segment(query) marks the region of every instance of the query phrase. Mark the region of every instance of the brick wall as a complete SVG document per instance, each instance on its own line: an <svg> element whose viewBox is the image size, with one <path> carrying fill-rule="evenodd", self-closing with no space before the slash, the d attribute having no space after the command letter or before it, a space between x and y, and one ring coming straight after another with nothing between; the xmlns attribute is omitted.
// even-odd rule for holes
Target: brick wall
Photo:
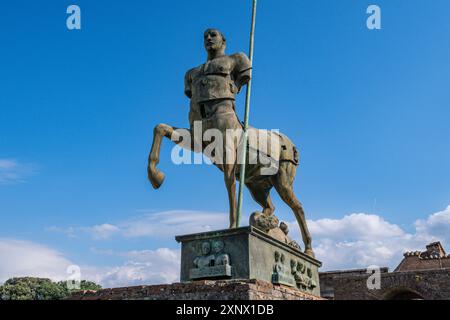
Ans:
<svg viewBox="0 0 450 320"><path fill-rule="evenodd" d="M450 268L450 258L446 257L442 258L428 259L423 259L418 256L406 256L396 269L395 271L407 271L420 270L439 269Z"/></svg>
<svg viewBox="0 0 450 320"><path fill-rule="evenodd" d="M364 275L336 276L334 279L334 298L337 300L372 300L395 299L404 294L414 294L417 298L429 300L450 300L450 269L443 269L441 270L431 270L385 273L381 273L381 289L377 290L369 290L367 287L367 280L369 275Z"/></svg>
<svg viewBox="0 0 450 320"><path fill-rule="evenodd" d="M321 294L321 297L327 299L334 299L335 277L341 276L346 276L346 277L362 275L367 278L370 275L367 273L367 269L354 269L350 270L346 270L334 271L323 272L319 273ZM380 268L380 273L386 273L389 271L387 267Z"/></svg>
<svg viewBox="0 0 450 320"><path fill-rule="evenodd" d="M306 294L292 288L280 285L275 285L263 281L255 280L231 281L208 281L210 280L187 283L179 283L167 285L140 286L119 288L105 289L97 291L88 291L76 293L71 296L68 300L322 300L321 298L312 295Z"/></svg>

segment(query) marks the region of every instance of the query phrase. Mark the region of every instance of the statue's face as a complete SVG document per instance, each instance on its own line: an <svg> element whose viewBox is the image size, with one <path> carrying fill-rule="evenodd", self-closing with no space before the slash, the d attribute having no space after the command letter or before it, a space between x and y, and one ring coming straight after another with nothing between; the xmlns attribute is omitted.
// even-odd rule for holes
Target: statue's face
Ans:
<svg viewBox="0 0 450 320"><path fill-rule="evenodd" d="M212 244L212 252L217 254L221 252L224 246L223 247L223 242L219 241L214 241Z"/></svg>
<svg viewBox="0 0 450 320"><path fill-rule="evenodd" d="M205 255L209 254L211 250L211 247L209 242L206 242L202 243L202 254Z"/></svg>
<svg viewBox="0 0 450 320"><path fill-rule="evenodd" d="M225 44L224 40L221 34L218 30L214 29L209 29L205 31L204 36L204 45L206 50L209 51L216 51L222 49Z"/></svg>

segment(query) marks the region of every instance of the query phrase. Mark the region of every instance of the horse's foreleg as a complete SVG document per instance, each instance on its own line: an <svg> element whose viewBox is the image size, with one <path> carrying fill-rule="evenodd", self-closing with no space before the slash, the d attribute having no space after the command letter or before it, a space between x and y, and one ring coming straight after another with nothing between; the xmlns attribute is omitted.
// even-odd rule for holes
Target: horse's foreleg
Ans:
<svg viewBox="0 0 450 320"><path fill-rule="evenodd" d="M159 162L160 154L160 150L163 137L170 139L174 130L174 128L165 124L158 124L154 129L154 133L152 146L151 151L149 155L148 166L148 178L154 188L157 189L161 186L164 180L165 176L161 171L156 168L156 166Z"/></svg>
<svg viewBox="0 0 450 320"><path fill-rule="evenodd" d="M157 189L161 186L164 181L165 175L159 170L156 167L159 162L160 156L160 152L162 141L164 137L170 139L176 144L180 146L185 149L193 151L197 150L199 147L195 148L194 145L195 145L194 140L192 136L191 130L187 129L181 129L177 128L164 124L158 124L154 129L154 133L153 142L149 157L148 164L148 178L155 189Z"/></svg>
<svg viewBox="0 0 450 320"><path fill-rule="evenodd" d="M230 229L236 228L238 227L237 214L236 188L235 168L235 164L224 164L223 168L224 170L224 177L227 190L228 194L230 211Z"/></svg>
<svg viewBox="0 0 450 320"><path fill-rule="evenodd" d="M224 143L222 158L223 164L223 169L225 184L227 189L229 201L229 211L230 229L237 228L238 226L237 208L236 187L236 168L237 150L235 146L232 141L225 140Z"/></svg>

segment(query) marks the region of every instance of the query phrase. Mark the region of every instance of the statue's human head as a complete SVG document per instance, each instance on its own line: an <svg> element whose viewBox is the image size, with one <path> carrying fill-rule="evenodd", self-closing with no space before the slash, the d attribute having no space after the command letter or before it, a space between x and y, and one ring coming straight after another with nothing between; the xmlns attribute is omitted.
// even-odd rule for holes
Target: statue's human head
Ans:
<svg viewBox="0 0 450 320"><path fill-rule="evenodd" d="M219 52L225 52L226 44L226 39L225 37L219 30L210 28L211 29L207 29L204 33L204 44L205 48L208 53Z"/></svg>
<svg viewBox="0 0 450 320"><path fill-rule="evenodd" d="M224 243L221 241L214 241L212 244L212 252L215 254L217 254L221 252L224 248Z"/></svg>
<svg viewBox="0 0 450 320"><path fill-rule="evenodd" d="M208 255L211 251L211 246L209 242L203 242L201 246L201 250L203 255Z"/></svg>

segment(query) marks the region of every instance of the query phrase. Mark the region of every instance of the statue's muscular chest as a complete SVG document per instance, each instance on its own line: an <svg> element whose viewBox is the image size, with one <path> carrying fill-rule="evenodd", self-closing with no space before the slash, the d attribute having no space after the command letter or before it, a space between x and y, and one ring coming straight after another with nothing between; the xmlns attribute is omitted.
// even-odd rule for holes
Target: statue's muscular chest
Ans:
<svg viewBox="0 0 450 320"><path fill-rule="evenodd" d="M190 90L192 93L192 100L195 102L200 102L221 99L235 99L235 95L238 91L233 79L233 74L234 62L232 58L228 56L216 58L194 69L190 72L190 79L191 83Z"/></svg>
<svg viewBox="0 0 450 320"><path fill-rule="evenodd" d="M226 77L231 75L234 63L232 58L228 56L217 58L207 62L197 67L192 70L191 77L193 82L200 80L209 76L221 76Z"/></svg>

